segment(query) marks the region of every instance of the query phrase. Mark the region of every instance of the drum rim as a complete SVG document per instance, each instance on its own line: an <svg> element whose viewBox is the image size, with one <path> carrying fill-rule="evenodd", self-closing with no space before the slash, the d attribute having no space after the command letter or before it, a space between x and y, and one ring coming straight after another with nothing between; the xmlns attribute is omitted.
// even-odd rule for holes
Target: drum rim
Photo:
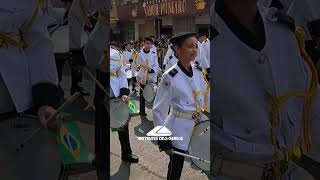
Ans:
<svg viewBox="0 0 320 180"><path fill-rule="evenodd" d="M195 159L190 158L191 162L200 169L204 171L210 171L210 164L209 166L209 170L204 169L198 166L195 162L197 160L193 160ZM195 127L200 124L203 123L204 123L208 121L210 126L210 120L203 120L205 121L201 121L196 124L195 123ZM188 153L190 151L190 147L191 145L190 144L192 143L190 143L194 136L191 136L188 148ZM210 142L209 143L210 145ZM209 153L210 155L210 152Z"/></svg>
<svg viewBox="0 0 320 180"><path fill-rule="evenodd" d="M128 113L127 119L125 124L119 127L112 127L111 125L111 121L114 122L116 121L112 121L111 114L113 111L110 110L112 109L109 109L110 113L109 112L110 116L109 115L110 119L110 124L109 122L110 127L115 129L120 128L128 124L129 122L130 117L127 103L123 102L121 98L117 97L119 98L110 99L110 103L112 101L118 100L117 101L119 100L123 105L122 105L120 106L125 106L127 107L123 109L127 109L124 111L128 112L127 115ZM111 108L111 106L109 103L109 108Z"/></svg>
<svg viewBox="0 0 320 180"><path fill-rule="evenodd" d="M146 97L145 94L145 88L150 87L151 90L153 90L153 87L157 85L154 83L148 83L148 85L147 83L143 89L143 95L145 100L150 103L153 101L154 101L156 94L156 92L152 91L154 92L154 96L151 101L149 101L144 97Z"/></svg>

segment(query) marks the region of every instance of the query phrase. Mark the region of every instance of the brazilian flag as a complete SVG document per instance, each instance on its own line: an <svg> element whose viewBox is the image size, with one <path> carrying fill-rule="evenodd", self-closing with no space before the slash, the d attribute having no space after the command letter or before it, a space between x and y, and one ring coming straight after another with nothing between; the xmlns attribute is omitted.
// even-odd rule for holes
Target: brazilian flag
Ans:
<svg viewBox="0 0 320 180"><path fill-rule="evenodd" d="M63 164L66 165L77 163L84 163L89 162L88 158L89 154L89 151L81 136L80 131L76 123L72 121L67 121L65 122L64 122L61 128L57 131L56 136L58 147L61 157Z"/></svg>
<svg viewBox="0 0 320 180"><path fill-rule="evenodd" d="M128 103L128 106L129 114L132 114L139 113L139 108L138 110L136 103L135 105L134 99L130 99Z"/></svg>

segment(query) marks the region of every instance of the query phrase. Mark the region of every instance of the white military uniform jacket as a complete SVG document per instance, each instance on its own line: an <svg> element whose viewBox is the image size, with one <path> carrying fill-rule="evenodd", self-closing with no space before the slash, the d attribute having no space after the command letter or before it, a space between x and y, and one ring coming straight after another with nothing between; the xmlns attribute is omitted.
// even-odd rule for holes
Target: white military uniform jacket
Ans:
<svg viewBox="0 0 320 180"><path fill-rule="evenodd" d="M121 57L120 52L114 49L110 48L110 72L111 70L110 77L110 85L112 90L115 97L119 97L120 95L120 89L123 88L128 88L128 85L125 72L125 68L123 65Z"/></svg>
<svg viewBox="0 0 320 180"><path fill-rule="evenodd" d="M182 150L187 150L188 148L193 128L195 124L195 120L180 118L182 117L177 117L171 113L168 116L169 107L176 109L183 112L196 112L196 104L198 107L202 107L205 99L203 91L208 87L201 72L197 68L192 67L193 75L187 75L185 69L181 68L183 65L176 64L164 73L157 92L153 106L153 118L155 126L164 126L169 129L172 133L172 137L183 137L183 140L171 141L173 146ZM196 102L192 91L197 91L201 92L198 97Z"/></svg>
<svg viewBox="0 0 320 180"><path fill-rule="evenodd" d="M5 84L15 108L18 112L22 112L31 107L33 103L31 91L33 85L42 82L49 82L56 85L58 82L56 67L53 53L51 40L48 34L47 27L52 19L47 15L43 15L40 10L37 16L25 38L28 47L24 49L0 47L0 54L1 58L0 67L0 75L3 80L0 84ZM19 35L19 30L25 22L26 23L32 15L33 10L36 6L36 0L21 1L17 0L8 1L4 0L0 0L1 7L0 10L0 32L10 34L16 37ZM5 92L0 92L2 94Z"/></svg>
<svg viewBox="0 0 320 180"><path fill-rule="evenodd" d="M200 66L207 69L208 68L210 68L210 41L211 40L207 39L206 40L202 42L201 48L200 53L201 51L200 57L201 55L202 59Z"/></svg>
<svg viewBox="0 0 320 180"><path fill-rule="evenodd" d="M132 71L131 70L132 74L132 77L135 77L136 68L134 66L132 61L132 63L128 61L131 59L133 60L133 50L127 51L129 50L124 50L126 51L122 51L124 52L122 53L125 60L126 66L127 69L131 69Z"/></svg>
<svg viewBox="0 0 320 180"><path fill-rule="evenodd" d="M298 45L294 35L291 30L281 23L272 21L262 14L262 18L265 29L266 41L264 48L260 51L254 50L241 41L229 28L219 15L216 14L216 25L219 35L213 39L211 48L213 68L213 102L214 126L211 124L211 144L215 147L216 153L221 153L230 158L258 159L265 158L270 160L274 150L270 140L270 129L269 104L266 100L266 91L270 91L274 96L278 96L288 91L298 90L305 91L308 85L307 68L300 54ZM279 113L279 124L277 128L277 137L281 146L291 150L298 142L303 123L302 118L303 100L294 97L281 106ZM311 123L313 124L313 128L319 128L319 107L319 99L318 94L314 105ZM320 141L316 140L314 135L319 136L318 131L311 130L312 151L320 152ZM288 177L295 179L299 179L295 171Z"/></svg>
<svg viewBox="0 0 320 180"><path fill-rule="evenodd" d="M172 47L169 47L165 56L164 61L165 67L165 71L167 71L169 69L178 62L178 59L175 57L174 52L171 48Z"/></svg>
<svg viewBox="0 0 320 180"><path fill-rule="evenodd" d="M84 10L88 12L84 13L87 14L95 11L96 12L105 12L109 10L111 6L110 1L105 0L74 0L70 9L68 20L69 25L70 29L69 34L69 45L70 49L74 49L81 48L82 42L82 37L83 29L85 26L85 19L83 15L83 11L80 5L80 2L82 1L84 5ZM97 31L101 32L103 36L108 36L109 34L107 32L106 25L100 24L102 23L97 22L97 23L94 30L92 32ZM103 53L103 50L106 44L103 38L99 39L100 38L94 38L96 42L97 40L95 47L102 47L102 50L100 49L99 57L95 58L96 59L100 60L100 55L104 54ZM98 33L94 33L97 34L95 35L99 37L102 35Z"/></svg>
<svg viewBox="0 0 320 180"><path fill-rule="evenodd" d="M151 51L154 51L157 55L157 47L154 45L152 45Z"/></svg>
<svg viewBox="0 0 320 180"><path fill-rule="evenodd" d="M148 83L154 82L153 83L157 82L157 78L159 71L158 57L156 53L155 52L150 50L148 53L144 52L144 50L141 50L139 53L137 63L139 67L140 65L140 69L137 74L137 81L139 82L144 79L146 75L150 77L147 79ZM150 69L154 69L154 73L148 73L148 69L147 69L141 66L148 66L150 71Z"/></svg>

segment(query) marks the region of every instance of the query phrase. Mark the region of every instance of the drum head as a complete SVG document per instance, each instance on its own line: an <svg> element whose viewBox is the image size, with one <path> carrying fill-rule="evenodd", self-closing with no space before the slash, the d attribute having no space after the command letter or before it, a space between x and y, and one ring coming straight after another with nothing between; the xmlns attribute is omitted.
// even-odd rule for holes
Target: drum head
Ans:
<svg viewBox="0 0 320 180"><path fill-rule="evenodd" d="M194 156L199 157L205 160L210 161L210 131L209 126L210 128L210 122L208 119L197 124L194 128L193 134L191 138L188 151L189 151L189 154ZM191 159L192 162L199 168L205 171L210 171L210 163L199 161L195 159Z"/></svg>
<svg viewBox="0 0 320 180"><path fill-rule="evenodd" d="M129 117L129 115L128 104L124 102L119 98L115 98L110 100L110 127L113 128L120 128L126 125L128 121Z"/></svg>
<svg viewBox="0 0 320 180"><path fill-rule="evenodd" d="M10 118L0 122L0 162L1 162L0 179L7 180L15 180L28 179L37 180L35 179L44 180L57 180L59 176L61 162L58 148L56 142L55 136L50 130L43 129L33 136L31 140L27 142L23 148L17 151L17 147L25 138L30 136L36 129L40 127L39 119L35 117L27 117L23 116L23 117Z"/></svg>
<svg viewBox="0 0 320 180"><path fill-rule="evenodd" d="M126 75L127 79L131 79L132 77L132 71L133 70L130 69L126 70Z"/></svg>
<svg viewBox="0 0 320 180"><path fill-rule="evenodd" d="M156 85L152 83L149 83L151 84L147 84L144 88L143 91L143 95L145 100L150 103L154 100L156 93Z"/></svg>

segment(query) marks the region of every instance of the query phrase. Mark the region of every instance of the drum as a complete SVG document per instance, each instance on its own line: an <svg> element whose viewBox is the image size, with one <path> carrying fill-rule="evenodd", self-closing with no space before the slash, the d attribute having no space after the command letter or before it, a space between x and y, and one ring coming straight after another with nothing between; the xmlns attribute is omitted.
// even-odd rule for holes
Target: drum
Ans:
<svg viewBox="0 0 320 180"><path fill-rule="evenodd" d="M127 79L131 79L132 77L132 70L130 69L128 69L124 72L126 72L126 75Z"/></svg>
<svg viewBox="0 0 320 180"><path fill-rule="evenodd" d="M0 175L1 179L10 180L32 179L51 180L57 180L59 176L61 164L60 157L54 134L50 131L44 129L35 134L33 138L25 144L25 146L19 151L16 150L19 144L35 130L40 127L39 118L23 116L8 119L0 122L0 141L1 145L0 150L0 163L1 161Z"/></svg>
<svg viewBox="0 0 320 180"><path fill-rule="evenodd" d="M194 128L194 129L190 142L188 150L189 154L210 161L210 120L206 120L199 122ZM191 159L192 162L199 168L205 171L210 171L210 163L200 161L195 159Z"/></svg>
<svg viewBox="0 0 320 180"><path fill-rule="evenodd" d="M154 100L158 87L157 85L153 83L150 83L146 85L143 90L143 95L145 100L150 103Z"/></svg>
<svg viewBox="0 0 320 180"><path fill-rule="evenodd" d="M129 117L128 103L123 102L121 98L110 99L110 127L113 128L120 128L124 126L128 123Z"/></svg>

